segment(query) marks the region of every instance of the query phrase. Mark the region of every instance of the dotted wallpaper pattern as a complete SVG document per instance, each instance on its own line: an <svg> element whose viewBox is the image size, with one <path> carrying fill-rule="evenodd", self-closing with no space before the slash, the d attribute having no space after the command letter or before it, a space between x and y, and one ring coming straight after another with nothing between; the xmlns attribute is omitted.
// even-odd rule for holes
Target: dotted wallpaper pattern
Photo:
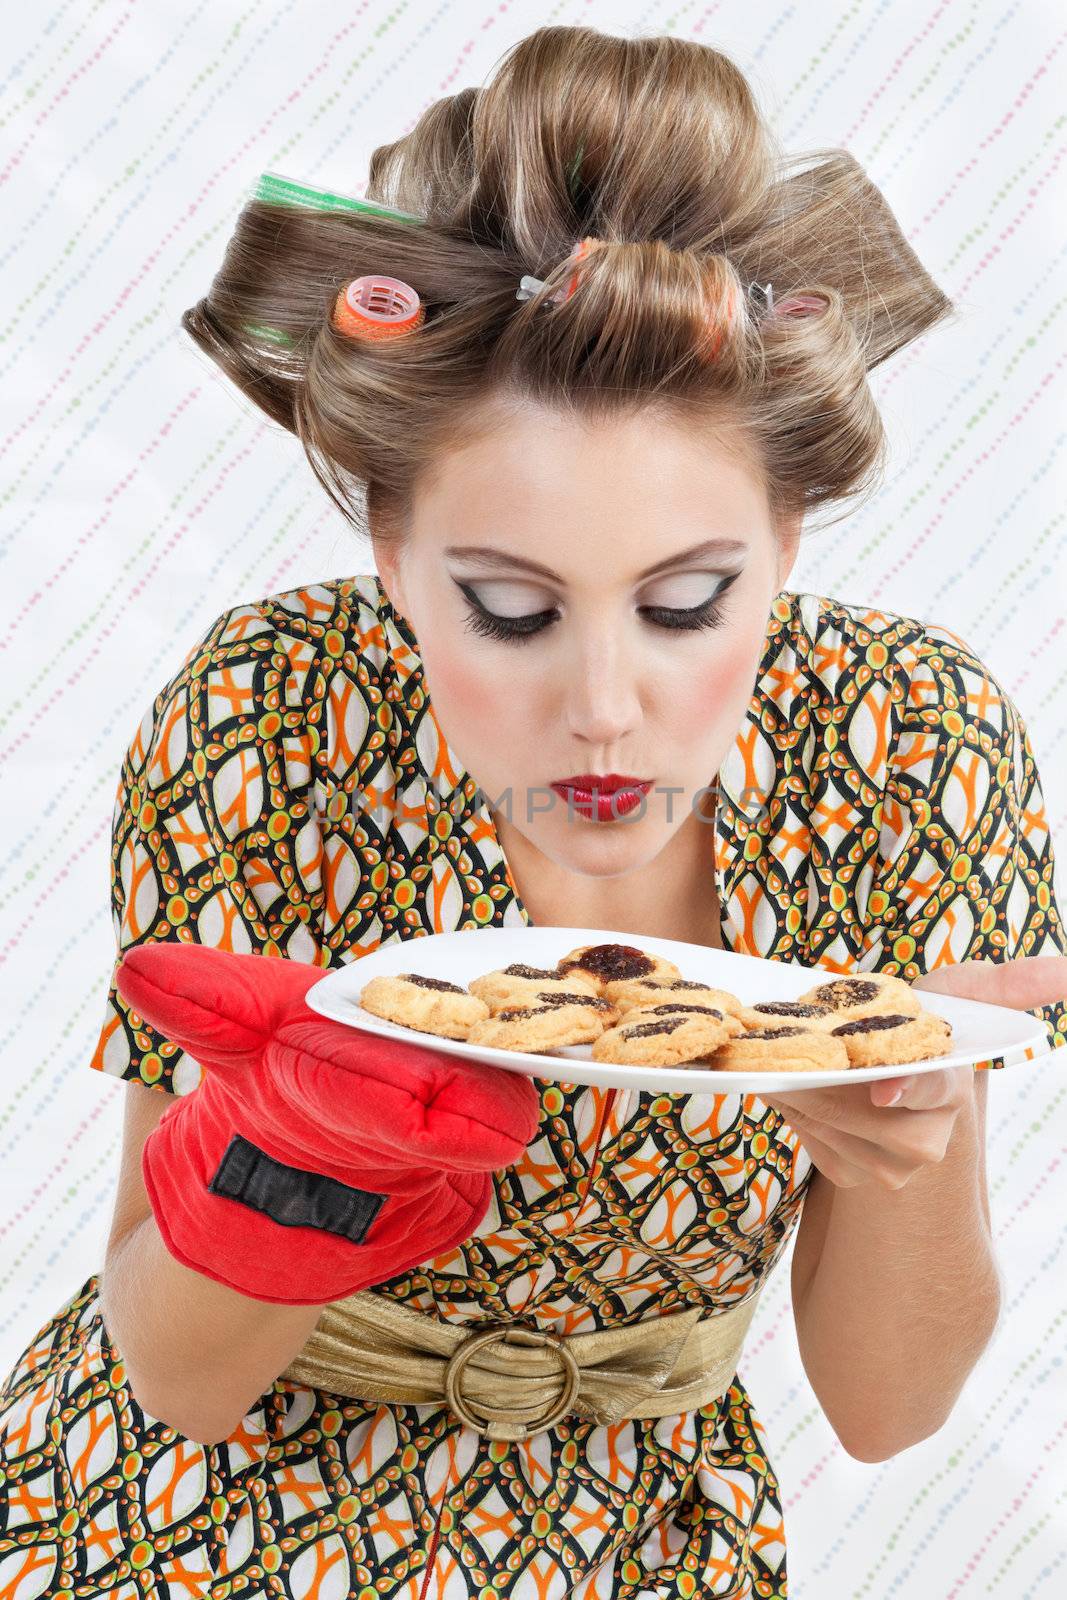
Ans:
<svg viewBox="0 0 1067 1600"><path fill-rule="evenodd" d="M211 279L242 198L265 169L361 193L373 146L401 135L432 100L483 79L506 46L542 22L587 23L612 32L674 32L725 48L746 71L788 149L846 145L890 198L915 249L964 314L877 371L872 383L894 446L883 489L864 510L809 540L790 586L924 618L967 639L1016 701L1029 727L1058 858L1067 855L1064 614L1063 95L1067 38L1059 8L1047 3L890 0L751 8L738 0L669 6L363 3L60 0L6 17L0 85L0 628L5 666L0 715L0 1049L0 1364L4 1368L102 1257L118 1168L123 1091L87 1068L103 1012L115 944L107 891L111 806L122 757L156 694L221 607L371 567L369 554L336 519L293 440L260 417L190 345L177 322ZM995 1073L990 1084L989 1180L1006 1303L1000 1329L943 1430L893 1461L863 1466L842 1452L806 1383L795 1344L784 1262L767 1287L743 1359L784 1497L792 1592L800 1596L1056 1596L1067 1574L1067 1430L1063 1051L1038 1064Z"/></svg>

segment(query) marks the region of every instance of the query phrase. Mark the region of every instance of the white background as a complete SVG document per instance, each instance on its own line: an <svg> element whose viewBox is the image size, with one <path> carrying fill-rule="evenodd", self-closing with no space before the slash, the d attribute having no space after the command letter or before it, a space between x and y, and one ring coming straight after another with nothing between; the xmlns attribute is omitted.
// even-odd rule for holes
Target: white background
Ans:
<svg viewBox="0 0 1067 1600"><path fill-rule="evenodd" d="M361 193L372 147L400 136L433 99L484 80L507 45L543 22L586 23L614 33L676 32L725 49L744 70L789 150L846 145L885 192L924 263L965 314L872 375L894 449L884 489L865 510L808 545L789 584L936 622L964 636L1014 696L1031 731L1059 856L1067 856L1064 516L1064 33L1054 1L899 0L754 6L747 0L667 5L430 3L284 0L52 0L6 8L0 70L0 798L3 832L0 854L0 1370L6 1371L33 1333L101 1263L117 1171L123 1087L86 1069L102 1016L114 945L108 899L108 831L121 754L151 699L222 608L314 580L372 569L369 554L331 510L293 439L254 413L179 331L179 313L206 291L243 198L265 169ZM783 1267L765 1296L743 1365L785 1493L792 1592L803 1600L859 1596L1053 1596L1065 1587L1067 1471L1064 1053L1000 1074L991 1085L990 1186L1006 1291L1003 1324L948 1424L936 1437L882 1465L859 1465L837 1446L799 1367Z"/></svg>

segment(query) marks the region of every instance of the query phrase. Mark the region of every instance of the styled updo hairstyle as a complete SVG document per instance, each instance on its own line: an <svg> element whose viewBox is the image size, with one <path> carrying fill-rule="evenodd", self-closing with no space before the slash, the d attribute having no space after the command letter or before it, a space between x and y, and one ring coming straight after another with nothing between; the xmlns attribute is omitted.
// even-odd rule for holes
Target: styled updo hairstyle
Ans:
<svg viewBox="0 0 1067 1600"><path fill-rule="evenodd" d="M908 244L884 196L843 149L788 158L775 145L744 76L723 52L674 36L623 38L584 27L545 26L510 47L488 83L436 101L407 136L372 153L367 198L426 218L418 225L359 212L319 211L255 198L244 207L209 293L181 318L190 335L263 411L298 435L318 478L352 525L379 535L403 526L417 477L444 445L471 437L503 401L533 399L586 417L639 408L707 425L737 444L763 478L772 515L810 512L873 489L885 464L886 438L866 377L873 368L955 311ZM383 273L412 285L426 308L424 325L404 337L372 341L349 337L330 322L336 294L354 277ZM580 262L577 292L565 301L545 304L571 277L575 241L590 235L605 242ZM526 273L546 282L526 301L515 294ZM774 312L751 290L771 283ZM719 338L714 359L706 359L708 328Z"/></svg>

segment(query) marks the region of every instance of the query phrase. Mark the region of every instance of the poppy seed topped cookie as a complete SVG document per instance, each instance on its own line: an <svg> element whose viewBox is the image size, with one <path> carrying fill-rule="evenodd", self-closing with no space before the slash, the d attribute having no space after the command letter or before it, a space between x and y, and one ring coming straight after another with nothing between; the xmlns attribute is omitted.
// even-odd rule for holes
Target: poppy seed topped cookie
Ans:
<svg viewBox="0 0 1067 1600"><path fill-rule="evenodd" d="M890 974L872 973L859 976L843 976L818 984L796 997L800 1003L825 1006L840 1014L840 1021L856 1016L893 1011L916 1016L922 1008L919 996L905 980Z"/></svg>

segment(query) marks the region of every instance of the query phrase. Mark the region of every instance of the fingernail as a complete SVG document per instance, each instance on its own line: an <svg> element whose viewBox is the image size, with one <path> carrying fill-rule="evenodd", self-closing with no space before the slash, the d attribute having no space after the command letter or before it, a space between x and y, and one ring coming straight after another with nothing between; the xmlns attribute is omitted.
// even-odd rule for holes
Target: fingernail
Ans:
<svg viewBox="0 0 1067 1600"><path fill-rule="evenodd" d="M903 1093L902 1087L897 1086L892 1092L888 1099L883 1102L884 1105L893 1105L901 1100Z"/></svg>

